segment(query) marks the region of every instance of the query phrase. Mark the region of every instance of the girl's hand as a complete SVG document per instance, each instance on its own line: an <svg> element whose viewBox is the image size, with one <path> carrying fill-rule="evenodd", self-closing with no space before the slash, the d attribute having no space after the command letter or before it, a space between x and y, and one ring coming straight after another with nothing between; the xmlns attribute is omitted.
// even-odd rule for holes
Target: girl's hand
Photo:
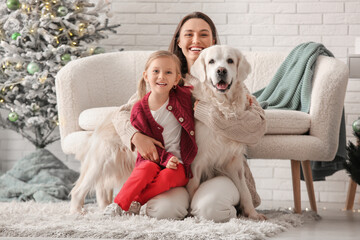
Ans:
<svg viewBox="0 0 360 240"><path fill-rule="evenodd" d="M133 135L131 142L132 142L135 146L137 150L144 159L153 161L158 163L159 162L159 158L157 150L155 146L156 145L162 148L164 148L161 142L158 141L148 136L138 132Z"/></svg>
<svg viewBox="0 0 360 240"><path fill-rule="evenodd" d="M166 166L166 168L175 169L177 169L177 165L179 164L179 161L177 157L173 156L174 157L171 157Z"/></svg>

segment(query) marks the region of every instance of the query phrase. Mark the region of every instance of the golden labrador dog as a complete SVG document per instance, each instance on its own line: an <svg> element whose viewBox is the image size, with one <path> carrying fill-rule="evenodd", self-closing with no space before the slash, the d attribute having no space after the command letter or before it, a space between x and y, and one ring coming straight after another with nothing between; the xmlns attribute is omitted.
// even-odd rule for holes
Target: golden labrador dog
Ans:
<svg viewBox="0 0 360 240"><path fill-rule="evenodd" d="M249 64L239 50L226 46L216 45L203 50L191 69L191 73L195 78L190 79L190 84L194 86L193 95L196 99L209 103L216 107L226 118L235 118L245 111L247 100L244 82L251 69ZM228 177L233 181L239 192L240 196L240 206L244 215L252 219L259 220L266 220L264 215L257 213L253 205L251 196L244 177L245 145L220 135L200 121L196 119L195 124L196 140L198 147L198 153L191 166L193 176L187 185L191 199L198 188L201 182L219 175L223 175Z"/></svg>

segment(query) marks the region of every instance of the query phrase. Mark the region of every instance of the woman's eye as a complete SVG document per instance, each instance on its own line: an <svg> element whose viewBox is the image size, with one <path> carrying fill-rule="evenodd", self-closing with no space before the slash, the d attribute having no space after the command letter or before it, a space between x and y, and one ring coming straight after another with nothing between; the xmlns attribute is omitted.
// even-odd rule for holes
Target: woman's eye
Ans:
<svg viewBox="0 0 360 240"><path fill-rule="evenodd" d="M227 63L231 64L234 63L233 59L229 58L228 60L227 58Z"/></svg>
<svg viewBox="0 0 360 240"><path fill-rule="evenodd" d="M215 63L214 59L211 59L209 62L209 64L214 64Z"/></svg>
<svg viewBox="0 0 360 240"><path fill-rule="evenodd" d="M153 70L154 73L158 73L160 71L156 70Z"/></svg>
<svg viewBox="0 0 360 240"><path fill-rule="evenodd" d="M170 71L168 71L167 74L172 74L172 72Z"/></svg>

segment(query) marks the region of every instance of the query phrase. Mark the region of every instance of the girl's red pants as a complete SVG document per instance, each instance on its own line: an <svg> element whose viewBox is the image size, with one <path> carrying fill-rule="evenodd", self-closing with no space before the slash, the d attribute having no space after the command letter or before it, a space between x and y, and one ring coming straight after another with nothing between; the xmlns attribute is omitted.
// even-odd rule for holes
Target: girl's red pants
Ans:
<svg viewBox="0 0 360 240"><path fill-rule="evenodd" d="M149 161L144 161L134 169L130 176L125 183L113 201L118 204L124 211L128 211L129 208L132 201L138 201L142 205L152 198L172 188L176 187L185 186L190 179L186 178L184 166L182 164L178 164L177 169L171 169L167 168L163 169L157 164L153 162Z"/></svg>

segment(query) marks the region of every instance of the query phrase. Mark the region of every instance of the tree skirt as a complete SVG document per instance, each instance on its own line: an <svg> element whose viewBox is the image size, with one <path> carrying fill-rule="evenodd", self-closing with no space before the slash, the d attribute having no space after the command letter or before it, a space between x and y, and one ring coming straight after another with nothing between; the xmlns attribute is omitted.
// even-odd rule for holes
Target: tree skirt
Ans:
<svg viewBox="0 0 360 240"><path fill-rule="evenodd" d="M233 219L225 223L216 223L202 219L191 217L181 220L159 220L142 215L134 216L125 216L109 217L103 216L102 211L98 208L96 204L88 204L84 206L87 212L84 216L79 214L75 215L69 214L69 202L47 203L37 203L32 201L30 202L20 202L0 203L0 237L38 237L65 238L138 239L182 239L187 240L191 239L198 240L202 239L206 240L213 239L264 239L285 231L294 227L298 227L309 222L321 219L315 212L304 212L300 215L284 210L267 210L261 212L267 216L269 220L260 222L242 218Z"/></svg>

